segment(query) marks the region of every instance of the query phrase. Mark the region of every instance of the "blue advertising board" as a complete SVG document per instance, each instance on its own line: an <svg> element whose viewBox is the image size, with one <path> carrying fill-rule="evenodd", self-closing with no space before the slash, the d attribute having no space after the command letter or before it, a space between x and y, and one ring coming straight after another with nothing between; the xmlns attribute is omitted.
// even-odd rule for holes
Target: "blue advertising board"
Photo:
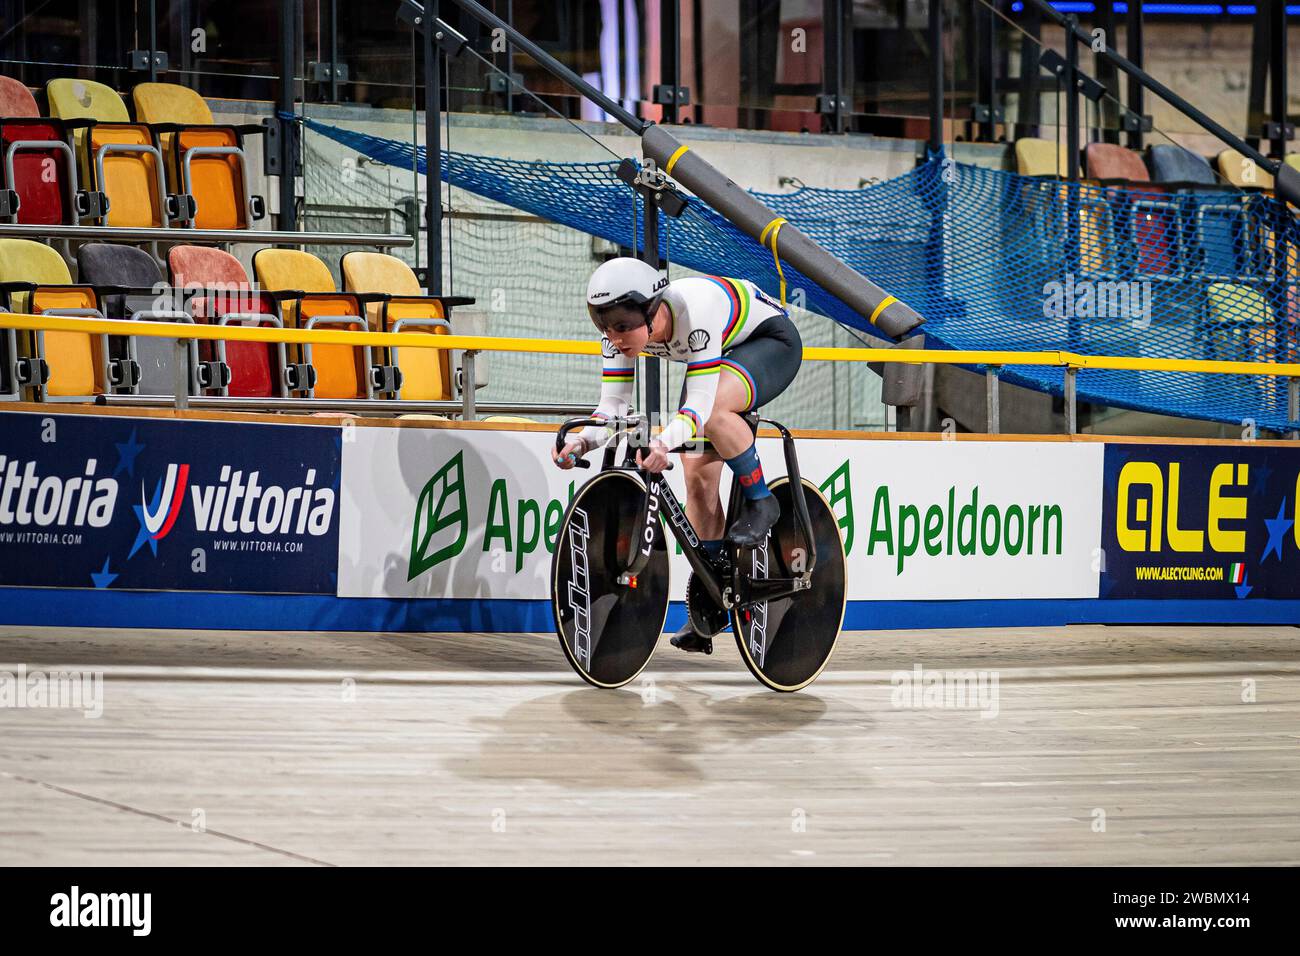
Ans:
<svg viewBox="0 0 1300 956"><path fill-rule="evenodd" d="M341 431L331 427L90 415L0 412L0 586L271 593L334 594L336 589Z"/></svg>
<svg viewBox="0 0 1300 956"><path fill-rule="evenodd" d="M1273 600L1300 598L1300 527L1296 526L1300 448L1247 443L1212 445L1107 443L1104 465L1100 598L1141 598Z"/></svg>

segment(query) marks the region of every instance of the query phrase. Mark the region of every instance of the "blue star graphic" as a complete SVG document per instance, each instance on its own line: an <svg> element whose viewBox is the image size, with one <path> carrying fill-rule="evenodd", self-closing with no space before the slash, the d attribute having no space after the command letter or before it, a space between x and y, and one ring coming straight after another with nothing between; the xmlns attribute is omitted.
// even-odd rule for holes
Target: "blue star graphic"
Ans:
<svg viewBox="0 0 1300 956"><path fill-rule="evenodd" d="M1287 506L1287 500L1285 496L1274 519L1263 519L1268 529L1269 539L1260 560L1261 565L1270 553L1276 552L1278 559L1282 561L1282 547L1285 535L1294 523L1293 519L1284 518Z"/></svg>
<svg viewBox="0 0 1300 956"><path fill-rule="evenodd" d="M118 451L119 459L112 476L115 476L125 470L130 477L134 477L134 471L135 459L145 446L136 442L136 429L133 429L127 443L115 443L115 447Z"/></svg>
<svg viewBox="0 0 1300 956"><path fill-rule="evenodd" d="M1251 497L1256 497L1264 493L1270 476L1274 470L1265 463L1261 462L1251 466L1252 472L1252 479L1250 483L1250 489L1248 493Z"/></svg>
<svg viewBox="0 0 1300 956"><path fill-rule="evenodd" d="M140 524L139 530L128 556L128 561L139 550L143 543L148 542L153 555L157 557L157 541L152 536L146 525L144 505L133 505L132 508ZM156 514L160 503L163 482L160 478L156 484L152 502L148 509Z"/></svg>
<svg viewBox="0 0 1300 956"><path fill-rule="evenodd" d="M106 588L120 575L110 572L109 567L110 560L107 556L102 569L99 573L92 572L91 577L94 584L95 588L100 589Z"/></svg>

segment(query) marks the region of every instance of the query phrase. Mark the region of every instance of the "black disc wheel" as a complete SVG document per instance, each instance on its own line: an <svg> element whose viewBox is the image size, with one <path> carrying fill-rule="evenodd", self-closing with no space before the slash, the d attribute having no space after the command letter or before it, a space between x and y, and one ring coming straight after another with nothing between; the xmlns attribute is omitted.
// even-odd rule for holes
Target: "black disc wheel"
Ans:
<svg viewBox="0 0 1300 956"><path fill-rule="evenodd" d="M600 688L616 688L633 680L647 664L662 633L668 607L669 561L661 522L655 520L649 560L637 578L623 585L618 580L629 564L633 549L646 546L641 519L647 488L639 476L629 471L607 471L597 475L579 489L562 519L552 564L552 606L561 646L570 664L585 681Z"/></svg>
<svg viewBox="0 0 1300 956"><path fill-rule="evenodd" d="M811 588L788 597L732 607L731 620L739 651L751 673L768 688L787 693L805 688L821 673L832 655L842 627L846 595L846 560L837 520L829 504L817 488L805 479L802 483L811 524L816 560L811 579ZM791 482L784 476L769 483L782 511L763 547L737 550L736 564L753 579L795 577L807 566L803 540L796 523Z"/></svg>

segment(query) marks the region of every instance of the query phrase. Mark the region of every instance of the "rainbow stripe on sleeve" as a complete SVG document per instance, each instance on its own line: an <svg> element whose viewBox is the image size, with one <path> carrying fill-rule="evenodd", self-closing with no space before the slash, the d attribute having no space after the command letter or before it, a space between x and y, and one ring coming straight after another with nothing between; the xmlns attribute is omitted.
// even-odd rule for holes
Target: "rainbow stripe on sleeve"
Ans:
<svg viewBox="0 0 1300 956"><path fill-rule="evenodd" d="M723 361L720 357L710 360L693 363L688 363L687 368L686 377L689 378L698 376L713 375L718 374L723 366Z"/></svg>
<svg viewBox="0 0 1300 956"><path fill-rule="evenodd" d="M750 294L743 284L727 277L703 276L718 285L728 297L730 304L730 314L724 326L722 350L730 346L744 327L750 312L751 303Z"/></svg>

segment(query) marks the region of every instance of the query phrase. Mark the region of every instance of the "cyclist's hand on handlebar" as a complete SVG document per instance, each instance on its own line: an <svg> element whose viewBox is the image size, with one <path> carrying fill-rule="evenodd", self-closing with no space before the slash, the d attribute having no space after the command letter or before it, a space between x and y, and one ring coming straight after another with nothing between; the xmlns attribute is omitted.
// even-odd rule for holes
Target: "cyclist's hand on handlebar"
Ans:
<svg viewBox="0 0 1300 956"><path fill-rule="evenodd" d="M661 442L657 440L652 440L648 449L637 450L637 464L650 473L661 473L669 466L669 449Z"/></svg>
<svg viewBox="0 0 1300 956"><path fill-rule="evenodd" d="M562 469L572 469L576 464L579 458L587 453L588 449L587 443L582 437L568 439L563 448L557 451L552 447L552 457L556 465Z"/></svg>

